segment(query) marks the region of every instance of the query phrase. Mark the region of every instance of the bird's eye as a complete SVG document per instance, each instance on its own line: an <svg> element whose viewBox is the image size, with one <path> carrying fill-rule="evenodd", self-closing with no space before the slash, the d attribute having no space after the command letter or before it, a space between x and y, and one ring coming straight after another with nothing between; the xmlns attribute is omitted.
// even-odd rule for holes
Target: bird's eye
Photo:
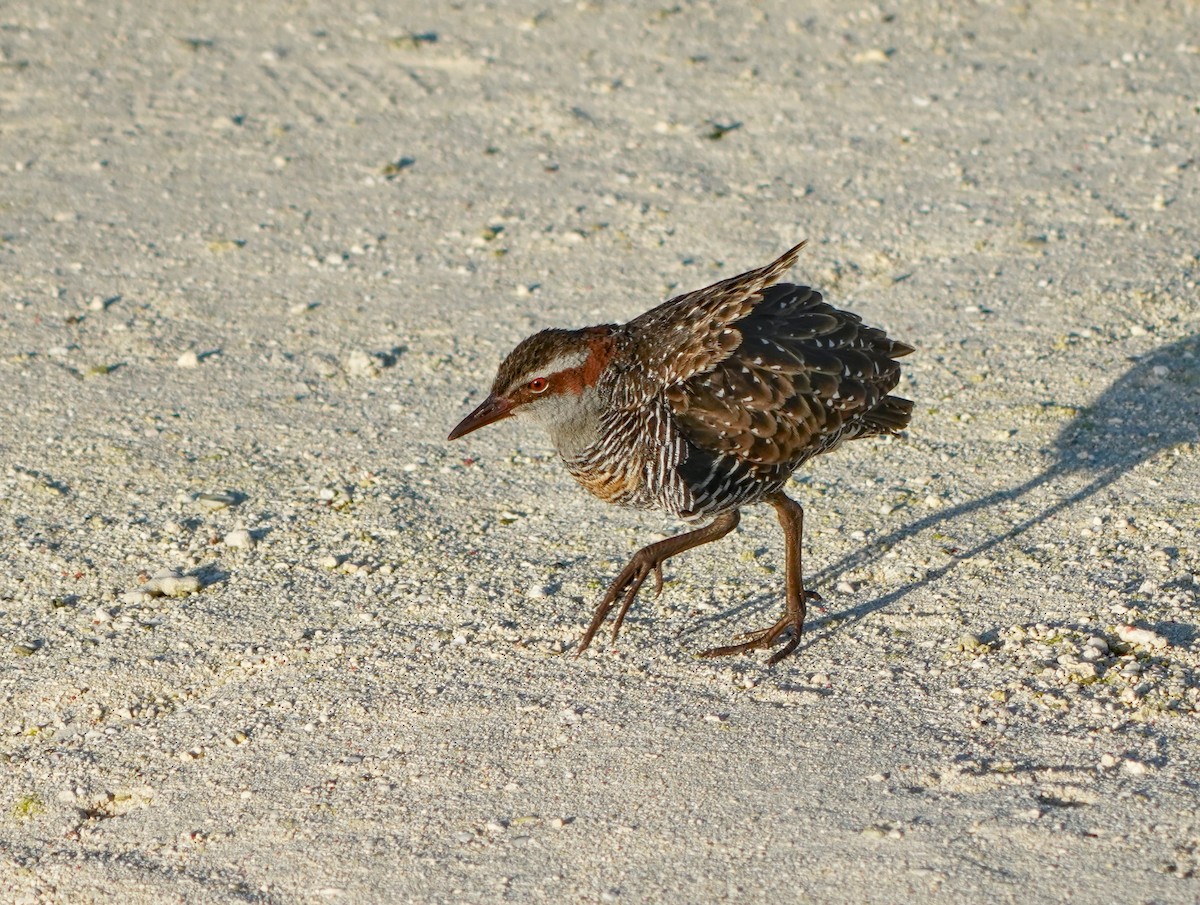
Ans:
<svg viewBox="0 0 1200 905"><path fill-rule="evenodd" d="M544 377L538 377L529 382L529 389L534 393L540 394L545 391L549 385L549 381Z"/></svg>

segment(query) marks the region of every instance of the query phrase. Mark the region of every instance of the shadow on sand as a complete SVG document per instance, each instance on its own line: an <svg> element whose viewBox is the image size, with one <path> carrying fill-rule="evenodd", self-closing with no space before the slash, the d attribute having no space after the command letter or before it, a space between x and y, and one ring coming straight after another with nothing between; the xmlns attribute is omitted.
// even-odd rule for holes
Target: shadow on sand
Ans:
<svg viewBox="0 0 1200 905"><path fill-rule="evenodd" d="M1099 492L1138 465L1179 444L1200 441L1200 336L1191 336L1141 357L1090 406L1078 413L1061 431L1051 447L1056 459L1044 471L1024 483L930 514L877 539L814 576L814 585L877 558L880 550L997 504L1017 502L1035 489L1075 484L1090 477L1082 488L1064 494L1052 505L1013 525L1009 530L956 553L954 559L883 596L814 620L814 628L830 620L855 620L893 604L912 591L942 579L960 563L987 552Z"/></svg>

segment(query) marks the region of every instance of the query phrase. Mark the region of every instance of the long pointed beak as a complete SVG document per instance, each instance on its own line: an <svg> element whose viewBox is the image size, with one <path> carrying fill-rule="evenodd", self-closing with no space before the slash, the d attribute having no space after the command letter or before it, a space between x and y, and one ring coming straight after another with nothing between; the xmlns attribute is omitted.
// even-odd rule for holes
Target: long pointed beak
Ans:
<svg viewBox="0 0 1200 905"><path fill-rule="evenodd" d="M450 433L447 439L454 440L487 425L511 416L513 407L513 403L506 398L489 395L479 406L462 420Z"/></svg>

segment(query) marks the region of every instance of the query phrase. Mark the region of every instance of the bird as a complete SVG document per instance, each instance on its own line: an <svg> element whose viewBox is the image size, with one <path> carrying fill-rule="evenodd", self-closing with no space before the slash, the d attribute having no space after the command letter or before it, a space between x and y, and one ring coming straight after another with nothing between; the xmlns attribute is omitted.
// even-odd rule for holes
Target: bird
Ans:
<svg viewBox="0 0 1200 905"><path fill-rule="evenodd" d="M778 622L699 655L717 657L771 649L767 664L778 664L799 646L809 601L823 598L805 586L802 567L803 507L783 491L798 467L852 439L900 433L909 424L914 402L889 393L901 379L898 359L916 350L850 312L832 307L815 288L778 281L796 262L804 240L767 265L670 299L623 324L545 329L523 340L502 360L488 396L449 433L450 441L512 416L544 427L570 475L588 492L609 504L663 511L697 528L642 547L610 584L576 650L576 656L586 650L615 606L613 643L643 583L653 574L657 595L663 588L662 565L671 557L726 536L739 525L741 508L758 502L773 506L785 540L785 608Z"/></svg>

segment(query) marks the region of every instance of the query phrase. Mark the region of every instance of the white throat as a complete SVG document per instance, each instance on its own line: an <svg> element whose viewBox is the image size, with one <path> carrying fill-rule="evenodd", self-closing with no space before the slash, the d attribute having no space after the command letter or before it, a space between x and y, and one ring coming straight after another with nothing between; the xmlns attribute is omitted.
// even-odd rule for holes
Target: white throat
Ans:
<svg viewBox="0 0 1200 905"><path fill-rule="evenodd" d="M572 393L550 396L526 407L520 414L546 430L563 460L569 461L579 458L586 448L596 443L600 438L601 421L604 405L595 387L587 387L579 395Z"/></svg>

